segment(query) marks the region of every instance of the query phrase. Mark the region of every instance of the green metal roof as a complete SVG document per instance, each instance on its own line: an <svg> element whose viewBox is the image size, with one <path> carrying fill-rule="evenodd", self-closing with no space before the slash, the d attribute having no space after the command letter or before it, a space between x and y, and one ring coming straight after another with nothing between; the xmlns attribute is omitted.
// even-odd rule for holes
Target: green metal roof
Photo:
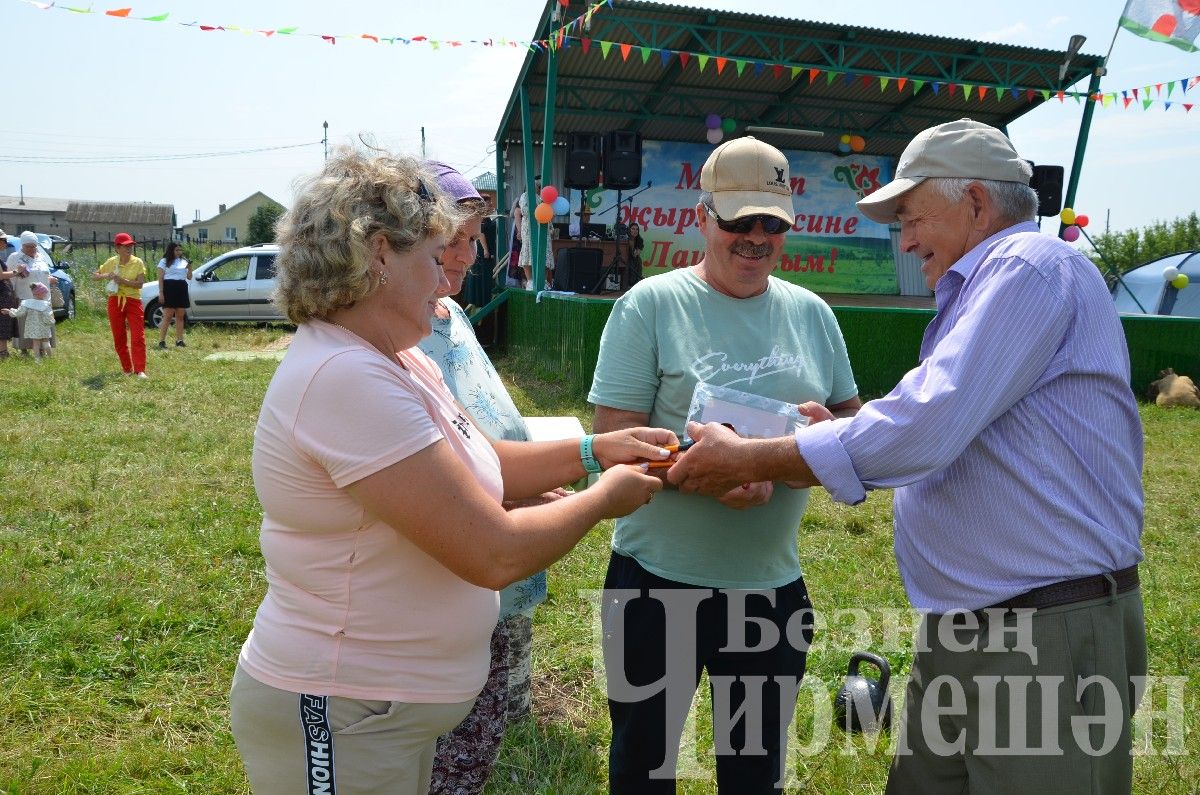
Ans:
<svg viewBox="0 0 1200 795"><path fill-rule="evenodd" d="M532 141L541 145L548 93L554 97L554 141L562 144L570 133L633 129L648 139L705 142L708 113L735 120L737 136L753 125L823 132L817 137L780 137L756 133L784 148L835 152L842 134L863 135L867 154L898 155L916 133L930 126L966 116L1001 128L1094 72L1104 62L1100 56L1078 54L1061 82L1058 76L1065 52L918 34L628 0L616 0L592 14L590 26L572 25L555 53L555 91L547 92L548 51L529 52L496 134L498 148L523 140L519 94L524 85L530 102ZM543 40L585 13L590 4L574 0L564 9L557 0L547 0L533 38Z"/></svg>

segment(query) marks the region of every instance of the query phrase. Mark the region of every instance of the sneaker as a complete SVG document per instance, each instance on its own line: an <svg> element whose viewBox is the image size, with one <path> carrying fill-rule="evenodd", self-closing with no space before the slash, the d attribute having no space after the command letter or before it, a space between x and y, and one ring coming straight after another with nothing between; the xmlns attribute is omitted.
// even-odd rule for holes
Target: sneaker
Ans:
<svg viewBox="0 0 1200 795"><path fill-rule="evenodd" d="M138 372L136 375L137 378L144 379L148 379L148 375L144 372Z"/></svg>
<svg viewBox="0 0 1200 795"><path fill-rule="evenodd" d="M165 341L160 341L158 344L158 348L162 350L166 350L167 348Z"/></svg>
<svg viewBox="0 0 1200 795"><path fill-rule="evenodd" d="M174 343L176 347L186 347L186 343L182 340L178 340Z"/></svg>

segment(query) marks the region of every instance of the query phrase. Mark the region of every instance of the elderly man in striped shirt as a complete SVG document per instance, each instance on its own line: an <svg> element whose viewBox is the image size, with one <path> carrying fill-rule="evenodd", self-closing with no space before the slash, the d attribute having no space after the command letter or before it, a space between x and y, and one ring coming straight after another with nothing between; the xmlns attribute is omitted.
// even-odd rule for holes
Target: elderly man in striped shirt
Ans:
<svg viewBox="0 0 1200 795"><path fill-rule="evenodd" d="M1036 792L1129 793L1132 775L1130 720L1146 682L1146 636L1136 565L1143 559L1142 429L1131 389L1127 346L1109 293L1094 264L1059 239L1039 233L1030 168L1000 131L965 118L920 132L901 155L895 180L857 204L869 219L901 225L900 247L920 258L926 281L936 292L937 314L925 332L918 365L888 395L866 404L855 417L816 423L782 440L744 440L719 425L688 427L695 444L668 472L681 490L720 495L738 483L777 480L824 486L837 501L856 505L871 489L894 488L894 550L909 600L924 616L907 692L901 738L888 780L887 793Z"/></svg>

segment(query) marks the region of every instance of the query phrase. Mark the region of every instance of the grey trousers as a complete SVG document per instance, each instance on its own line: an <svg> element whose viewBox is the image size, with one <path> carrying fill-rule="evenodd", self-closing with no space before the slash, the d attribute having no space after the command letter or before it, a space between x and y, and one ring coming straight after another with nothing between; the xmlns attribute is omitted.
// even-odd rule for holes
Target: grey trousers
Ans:
<svg viewBox="0 0 1200 795"><path fill-rule="evenodd" d="M1057 795L1127 795L1132 787L1131 720L1141 693L1132 679L1147 673L1146 639L1141 592L1137 589L1115 596L1033 611L1021 618L1012 611L925 616L908 684L898 750L891 767L886 794L951 795L989 793L1053 792Z"/></svg>

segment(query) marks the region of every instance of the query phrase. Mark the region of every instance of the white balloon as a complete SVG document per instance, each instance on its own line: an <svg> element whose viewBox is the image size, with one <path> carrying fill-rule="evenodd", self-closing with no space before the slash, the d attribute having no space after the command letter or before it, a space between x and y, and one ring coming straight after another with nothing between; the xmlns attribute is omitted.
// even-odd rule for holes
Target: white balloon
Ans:
<svg viewBox="0 0 1200 795"><path fill-rule="evenodd" d="M1178 277L1179 273L1178 269L1173 266L1168 266L1164 268L1162 275L1165 282L1171 282Z"/></svg>
<svg viewBox="0 0 1200 795"><path fill-rule="evenodd" d="M707 129L707 139L710 144L717 144L721 142L724 136L724 132L719 128Z"/></svg>

